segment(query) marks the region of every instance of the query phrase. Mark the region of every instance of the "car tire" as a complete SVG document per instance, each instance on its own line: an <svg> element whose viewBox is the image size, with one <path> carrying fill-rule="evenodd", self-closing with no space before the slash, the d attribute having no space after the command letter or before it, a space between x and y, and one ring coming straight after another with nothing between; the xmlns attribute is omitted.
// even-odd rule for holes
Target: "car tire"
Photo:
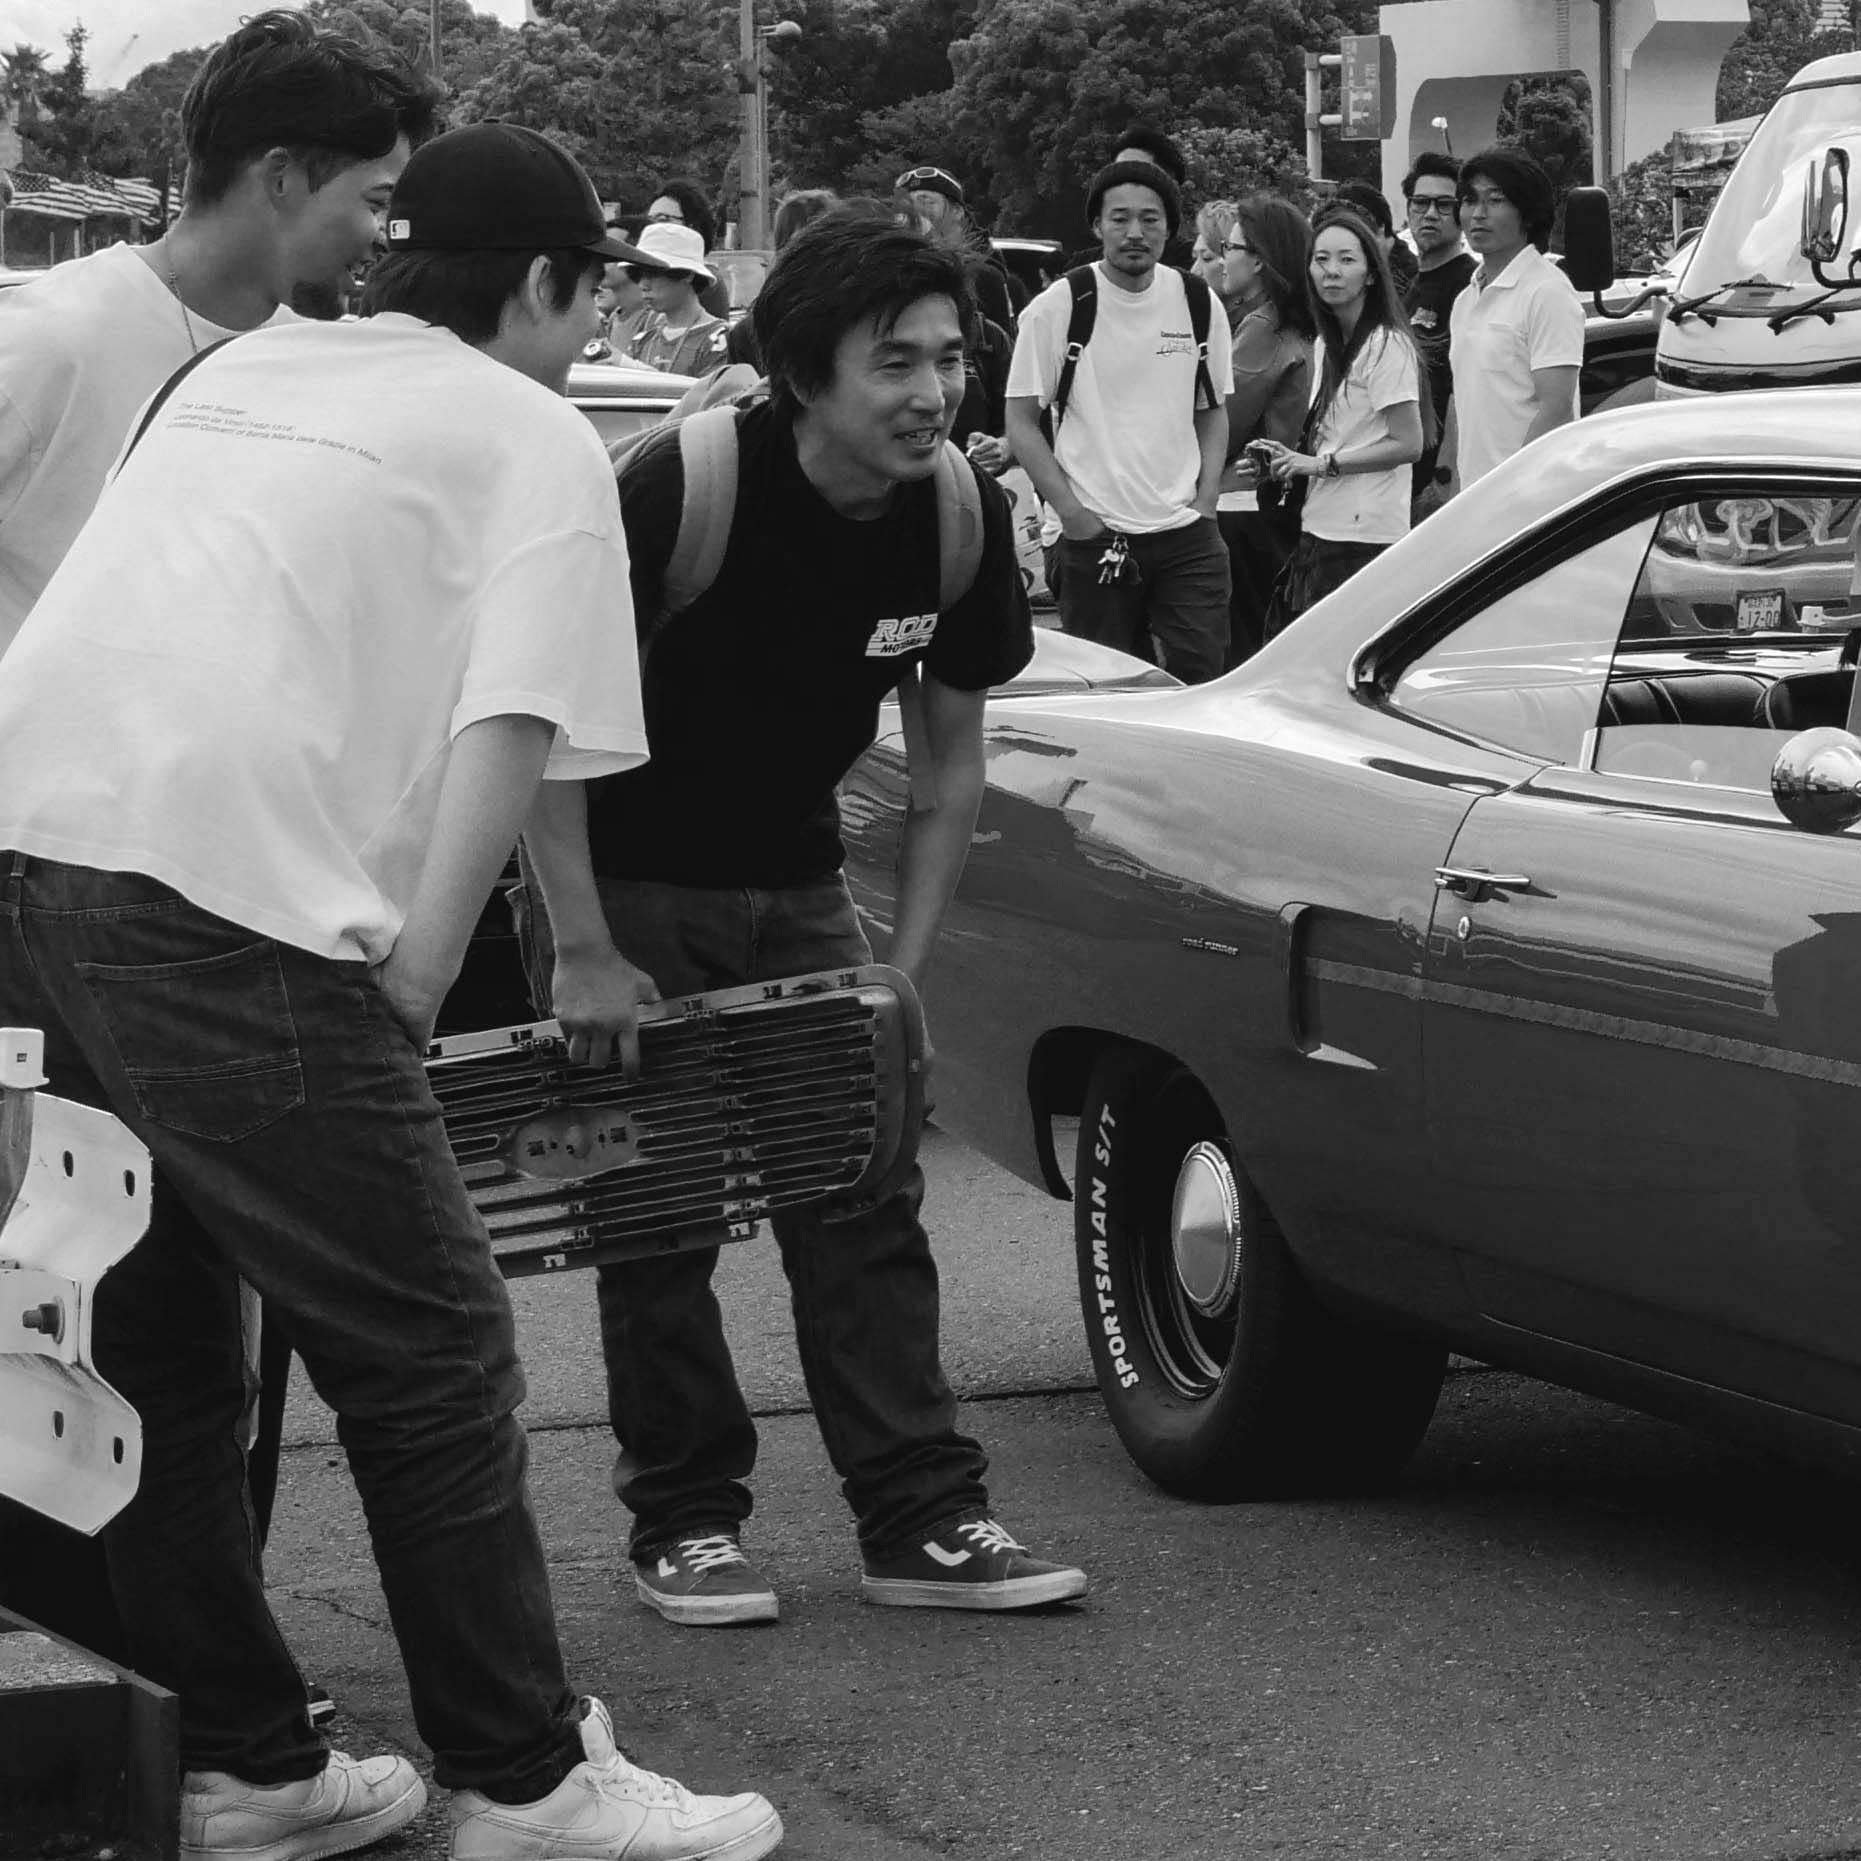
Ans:
<svg viewBox="0 0 1861 1861"><path fill-rule="evenodd" d="M1445 1346L1329 1312L1312 1295L1269 1208L1238 1164L1219 1112L1193 1073L1163 1056L1122 1048L1101 1059L1090 1080L1079 1128L1075 1192L1076 1253L1083 1315L1097 1379L1116 1431L1135 1463L1157 1485L1184 1498L1224 1501L1365 1489L1388 1480L1412 1454L1432 1415L1446 1365Z"/></svg>

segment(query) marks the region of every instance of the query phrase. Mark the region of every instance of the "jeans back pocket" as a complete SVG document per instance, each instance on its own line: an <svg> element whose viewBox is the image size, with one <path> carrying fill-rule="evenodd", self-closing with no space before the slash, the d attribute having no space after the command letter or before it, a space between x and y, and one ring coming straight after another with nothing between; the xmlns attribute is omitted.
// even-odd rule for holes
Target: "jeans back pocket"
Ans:
<svg viewBox="0 0 1861 1861"><path fill-rule="evenodd" d="M74 968L103 1020L143 1117L153 1124L212 1141L229 1142L250 1136L306 1101L302 1061L277 944L263 939L221 954L156 964L75 963Z"/></svg>

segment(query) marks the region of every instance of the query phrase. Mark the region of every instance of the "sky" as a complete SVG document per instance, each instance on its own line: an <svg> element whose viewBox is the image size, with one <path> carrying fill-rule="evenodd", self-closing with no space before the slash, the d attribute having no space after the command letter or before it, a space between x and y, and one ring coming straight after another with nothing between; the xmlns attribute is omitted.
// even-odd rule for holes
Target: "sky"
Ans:
<svg viewBox="0 0 1861 1861"><path fill-rule="evenodd" d="M88 58L94 88L116 87L139 70L178 49L210 43L226 35L241 19L277 0L0 0L0 51L24 41L48 51L54 69L62 62L65 33L80 20L89 30ZM517 25L524 17L524 0L471 0L475 8Z"/></svg>

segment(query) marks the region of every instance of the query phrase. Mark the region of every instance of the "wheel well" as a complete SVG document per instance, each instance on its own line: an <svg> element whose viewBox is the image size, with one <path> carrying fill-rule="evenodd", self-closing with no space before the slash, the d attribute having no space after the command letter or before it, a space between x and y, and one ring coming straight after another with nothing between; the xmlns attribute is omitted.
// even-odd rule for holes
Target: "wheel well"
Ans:
<svg viewBox="0 0 1861 1861"><path fill-rule="evenodd" d="M1028 1058L1027 1087L1036 1150L1044 1182L1052 1195L1067 1202L1073 1200L1070 1182L1060 1164L1052 1134L1055 1117L1077 1117L1083 1108L1088 1083L1101 1058L1115 1050L1153 1054L1168 1060L1166 1050L1097 1028L1073 1026L1049 1030L1038 1038Z"/></svg>

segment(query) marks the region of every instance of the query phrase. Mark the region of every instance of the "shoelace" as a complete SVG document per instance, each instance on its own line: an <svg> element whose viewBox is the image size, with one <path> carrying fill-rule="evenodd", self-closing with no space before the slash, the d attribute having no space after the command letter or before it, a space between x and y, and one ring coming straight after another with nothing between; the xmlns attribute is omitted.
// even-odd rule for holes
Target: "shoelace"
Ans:
<svg viewBox="0 0 1861 1861"><path fill-rule="evenodd" d="M617 1749L613 1762L599 1778L596 1787L605 1794L611 1786L617 1786L626 1799L632 1801L646 1800L657 1806L689 1811L693 1803L692 1793L676 1780L648 1770L634 1762L626 1753Z"/></svg>
<svg viewBox="0 0 1861 1861"><path fill-rule="evenodd" d="M734 1539L722 1534L683 1540L678 1545L679 1556L695 1571L702 1574L734 1565L747 1564L747 1559Z"/></svg>
<svg viewBox="0 0 1861 1861"><path fill-rule="evenodd" d="M991 1518L963 1524L957 1528L960 1533L968 1536L981 1550L1025 1553L1026 1548L1013 1538L1005 1529Z"/></svg>

